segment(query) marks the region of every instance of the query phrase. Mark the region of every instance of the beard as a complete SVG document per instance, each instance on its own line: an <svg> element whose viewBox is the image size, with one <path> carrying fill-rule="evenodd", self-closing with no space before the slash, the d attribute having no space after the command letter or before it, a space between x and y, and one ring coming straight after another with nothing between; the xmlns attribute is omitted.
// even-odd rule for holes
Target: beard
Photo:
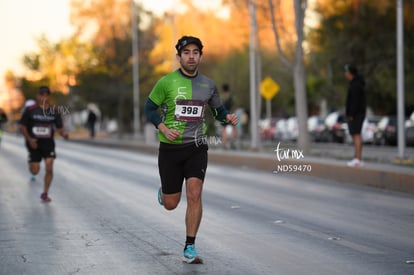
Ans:
<svg viewBox="0 0 414 275"><path fill-rule="evenodd" d="M187 64L181 63L181 67L184 72L189 75L193 75L196 74L196 73L198 69L198 63L192 64L191 65Z"/></svg>

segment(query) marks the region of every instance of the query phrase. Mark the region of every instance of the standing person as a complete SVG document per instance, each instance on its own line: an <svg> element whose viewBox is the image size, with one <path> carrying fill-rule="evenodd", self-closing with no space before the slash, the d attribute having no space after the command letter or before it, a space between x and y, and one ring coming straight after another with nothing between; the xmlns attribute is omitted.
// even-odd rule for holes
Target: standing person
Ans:
<svg viewBox="0 0 414 275"><path fill-rule="evenodd" d="M50 202L51 200L48 194L49 189L51 185L53 177L53 164L56 157L54 135L55 127L60 135L65 138L68 138L68 134L64 132L62 120L60 114L50 107L49 103L50 91L48 87L43 86L39 88L37 98L37 103L26 108L20 121L22 134L24 135L29 155L28 157L29 169L33 177L39 173L41 160L44 159L45 167L44 187L40 197L43 202Z"/></svg>
<svg viewBox="0 0 414 275"><path fill-rule="evenodd" d="M5 124L8 120L7 116L5 112L1 107L0 110L0 146L1 144L3 132L3 128L4 122Z"/></svg>
<svg viewBox="0 0 414 275"><path fill-rule="evenodd" d="M90 134L90 138L94 138L95 136L95 125L97 118L96 114L91 110L89 110L87 120L87 126Z"/></svg>
<svg viewBox="0 0 414 275"><path fill-rule="evenodd" d="M361 131L363 122L365 118L366 108L366 101L364 88L365 86L365 82L363 78L359 75L356 67L352 65L345 65L345 77L349 80L349 84L347 93L346 104L346 115L348 122L348 128L353 140L355 151L354 158L346 164L350 167L360 167L364 165L362 161L362 144Z"/></svg>
<svg viewBox="0 0 414 275"><path fill-rule="evenodd" d="M159 80L151 92L145 104L145 114L158 130L159 148L158 164L161 183L161 187L158 191L158 202L168 210L174 210L180 202L184 178L186 185L187 206L185 219L186 231L186 239L183 254L183 260L188 263L202 263L202 259L196 251L195 246L196 237L202 217L202 191L207 165L207 153L208 147L205 136L206 129L204 107L209 104L215 119L223 123L237 124L237 116L228 112L221 103L215 82L197 71L202 57L203 45L199 38L191 36L183 36L178 41L175 47L177 51L176 57L180 64L180 68L166 75ZM157 111L160 106L163 113L162 120Z"/></svg>

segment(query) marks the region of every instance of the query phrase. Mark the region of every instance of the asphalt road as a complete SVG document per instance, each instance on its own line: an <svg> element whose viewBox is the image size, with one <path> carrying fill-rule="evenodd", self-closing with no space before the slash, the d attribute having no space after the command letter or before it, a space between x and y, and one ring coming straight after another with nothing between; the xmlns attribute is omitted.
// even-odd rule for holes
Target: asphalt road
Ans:
<svg viewBox="0 0 414 275"><path fill-rule="evenodd" d="M52 200L48 205L40 202L43 172L38 176L35 182L30 182L26 161L26 153L21 137L5 136L0 149L0 274L250 274L322 274L362 274L366 275L414 274L414 220L414 195L362 186L343 184L300 175L268 172L236 167L209 165L203 196L204 214L197 242L197 249L206 261L204 265L188 265L181 262L185 230L184 226L185 196L178 208L170 213L157 204L156 193L159 185L156 156L121 150L90 146L62 141L57 142L57 159L55 163L55 177L50 193Z"/></svg>

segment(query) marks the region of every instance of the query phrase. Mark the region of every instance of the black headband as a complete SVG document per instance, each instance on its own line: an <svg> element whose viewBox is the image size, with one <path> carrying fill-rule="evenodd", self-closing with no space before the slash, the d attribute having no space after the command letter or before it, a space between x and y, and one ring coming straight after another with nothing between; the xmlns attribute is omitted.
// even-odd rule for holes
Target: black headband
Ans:
<svg viewBox="0 0 414 275"><path fill-rule="evenodd" d="M348 64L347 63L344 67L345 71L350 73L355 76L356 75L358 74L358 71L356 67L352 65Z"/></svg>
<svg viewBox="0 0 414 275"><path fill-rule="evenodd" d="M41 86L40 88L39 86L38 93L41 94L46 93L50 95L50 93L51 93L49 88L46 86Z"/></svg>
<svg viewBox="0 0 414 275"><path fill-rule="evenodd" d="M201 55L202 53L203 46L201 41L199 38L191 36L182 36L178 41L175 47L178 53L180 54L183 48L190 44L195 44L198 48L200 52Z"/></svg>

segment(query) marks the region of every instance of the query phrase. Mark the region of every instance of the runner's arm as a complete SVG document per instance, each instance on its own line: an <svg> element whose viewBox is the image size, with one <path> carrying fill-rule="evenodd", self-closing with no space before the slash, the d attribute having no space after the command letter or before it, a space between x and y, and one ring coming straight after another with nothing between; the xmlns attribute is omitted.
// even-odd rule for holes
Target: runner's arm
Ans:
<svg viewBox="0 0 414 275"><path fill-rule="evenodd" d="M31 137L29 133L26 125L22 124L21 125L21 131L27 142L31 148L36 149L37 147L37 139L32 137Z"/></svg>
<svg viewBox="0 0 414 275"><path fill-rule="evenodd" d="M63 123L62 116L60 114L56 114L55 119L56 130L64 139L68 139L69 138L68 133L65 132Z"/></svg>
<svg viewBox="0 0 414 275"><path fill-rule="evenodd" d="M229 121L227 121L227 116L229 113L227 109L222 105L221 105L217 108L212 108L212 111L214 118L223 124L225 124Z"/></svg>
<svg viewBox="0 0 414 275"><path fill-rule="evenodd" d="M27 126L22 124L21 125L21 131L26 140L29 141L31 139L33 138L29 135L27 128Z"/></svg>
<svg viewBox="0 0 414 275"><path fill-rule="evenodd" d="M62 128L58 128L57 131L64 139L68 139L69 137L68 133L65 132L63 126Z"/></svg>
<svg viewBox="0 0 414 275"><path fill-rule="evenodd" d="M159 106L150 99L148 98L144 106L144 111L146 116L151 123L157 128L159 128L158 127L162 121L157 111L159 107Z"/></svg>
<svg viewBox="0 0 414 275"><path fill-rule="evenodd" d="M168 128L162 121L160 117L157 112L157 110L159 106L152 101L152 100L148 98L146 102L144 107L144 111L148 119L167 139L171 141L175 140L179 135L179 131L171 129Z"/></svg>

